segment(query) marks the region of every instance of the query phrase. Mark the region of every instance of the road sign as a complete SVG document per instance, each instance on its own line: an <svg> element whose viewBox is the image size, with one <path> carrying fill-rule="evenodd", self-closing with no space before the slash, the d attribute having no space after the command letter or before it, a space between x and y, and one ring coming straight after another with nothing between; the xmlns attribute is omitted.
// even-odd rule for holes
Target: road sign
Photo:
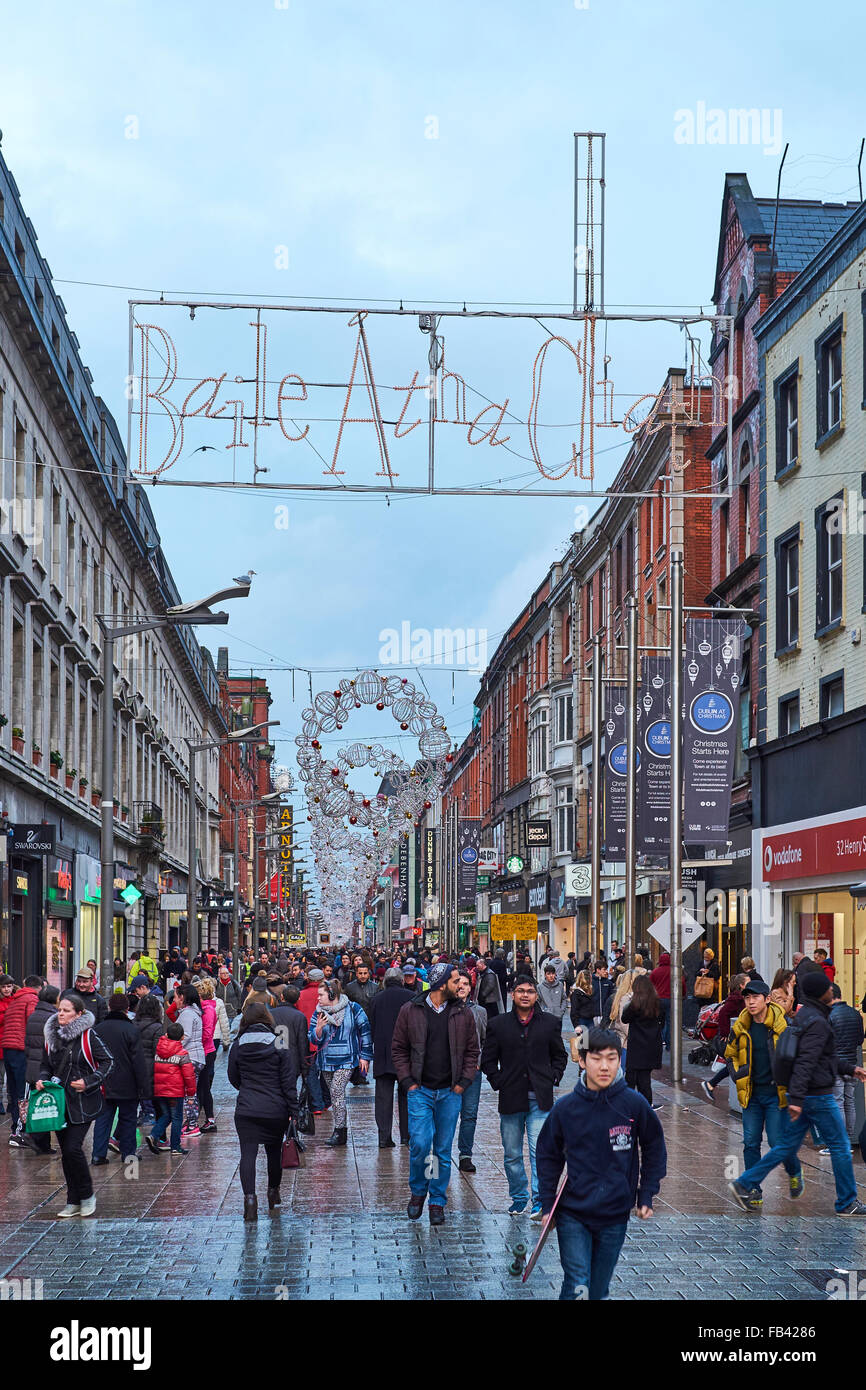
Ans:
<svg viewBox="0 0 866 1390"><path fill-rule="evenodd" d="M671 923L671 915L669 907L661 915L648 929L651 936L658 941L665 951L670 951ZM682 950L685 951L689 945L703 934L704 929L686 910L682 908L681 916Z"/></svg>
<svg viewBox="0 0 866 1390"><path fill-rule="evenodd" d="M533 913L521 913L517 914L495 914L491 916L491 934L494 940L509 940L515 937L522 939L526 939L537 936L538 916Z"/></svg>
<svg viewBox="0 0 866 1390"><path fill-rule="evenodd" d="M588 863L576 863L565 866L565 877L566 895L570 897L582 897L591 895L593 875L592 865Z"/></svg>

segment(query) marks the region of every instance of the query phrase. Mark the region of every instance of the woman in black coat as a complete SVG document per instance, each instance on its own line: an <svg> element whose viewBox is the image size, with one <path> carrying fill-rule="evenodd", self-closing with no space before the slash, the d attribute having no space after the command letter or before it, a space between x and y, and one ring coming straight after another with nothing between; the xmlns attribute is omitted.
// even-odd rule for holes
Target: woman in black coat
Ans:
<svg viewBox="0 0 866 1390"><path fill-rule="evenodd" d="M652 1105L651 1072L662 1065L662 1045L663 1017L661 1001L655 988L647 975L640 975L633 981L631 1002L621 1011L621 1022L628 1026L628 1038L626 1051L626 1085L637 1091Z"/></svg>
<svg viewBox="0 0 866 1390"><path fill-rule="evenodd" d="M138 1000L133 1022L139 1031L145 1063L147 1083L147 1094L141 1094L141 1118L152 1122L156 1119L153 1098L153 1079L155 1055L158 1040L165 1032L166 1025L164 1020L162 1007L157 996L148 993Z"/></svg>
<svg viewBox="0 0 866 1390"><path fill-rule="evenodd" d="M281 1157L282 1142L290 1120L298 1115L297 1085L298 1075L291 1048L279 1047L273 1018L265 1004L252 999L245 1008L237 1037L229 1053L227 1071L229 1082L238 1092L235 1114L235 1123L240 1143L240 1176L244 1199L244 1221L257 1221L257 1199L255 1193L255 1171L259 1145L264 1145L267 1159L268 1181L267 1197L270 1211L280 1207Z"/></svg>
<svg viewBox="0 0 866 1390"><path fill-rule="evenodd" d="M35 1088L40 1091L46 1082L56 1079L63 1085L66 1105L66 1125L58 1134L64 1174L67 1184L67 1205L56 1214L61 1217L92 1216L95 1209L92 1178L81 1147L90 1125L102 1110L102 1088L113 1068L113 1059L108 1049L93 1029L94 1015L87 1010L83 998L69 990L60 1000L56 1013L46 1021L43 1058Z"/></svg>
<svg viewBox="0 0 866 1390"><path fill-rule="evenodd" d="M595 1015L595 1003L590 976L587 971L581 971L577 974L575 985L570 997L570 1015L573 1026L576 1030L583 1026L592 1028Z"/></svg>

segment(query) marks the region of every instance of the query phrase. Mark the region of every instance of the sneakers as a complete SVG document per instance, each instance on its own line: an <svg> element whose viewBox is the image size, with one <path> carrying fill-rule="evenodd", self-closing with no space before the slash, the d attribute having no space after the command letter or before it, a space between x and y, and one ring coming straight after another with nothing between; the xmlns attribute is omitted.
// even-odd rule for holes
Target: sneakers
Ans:
<svg viewBox="0 0 866 1390"><path fill-rule="evenodd" d="M119 1154L120 1152L120 1147L118 1141L114 1137L110 1137L108 1141L108 1148L113 1152Z"/></svg>
<svg viewBox="0 0 866 1390"><path fill-rule="evenodd" d="M170 1143L166 1138L161 1140L157 1141L157 1147L159 1152L164 1152L170 1150Z"/></svg>
<svg viewBox="0 0 866 1390"><path fill-rule="evenodd" d="M152 1153L156 1155L159 1153L159 1143L149 1134L145 1136L145 1142Z"/></svg>
<svg viewBox="0 0 866 1390"><path fill-rule="evenodd" d="M197 1125L190 1127L184 1127L182 1130L182 1137L199 1137L202 1132L201 1128Z"/></svg>
<svg viewBox="0 0 866 1390"><path fill-rule="evenodd" d="M663 1108L663 1102L654 1102L651 1107L653 1111L657 1111Z"/></svg>
<svg viewBox="0 0 866 1390"><path fill-rule="evenodd" d="M108 1164L109 1160L107 1156L106 1157L96 1158L91 1159L91 1166L104 1166Z"/></svg>
<svg viewBox="0 0 866 1390"><path fill-rule="evenodd" d="M186 1156L190 1153L189 1149L182 1147L175 1149L170 1149L171 1157Z"/></svg>
<svg viewBox="0 0 866 1390"><path fill-rule="evenodd" d="M407 1215L410 1220L418 1220L422 1213L425 1200L425 1194L419 1195L410 1192L410 1199L407 1205Z"/></svg>
<svg viewBox="0 0 866 1390"><path fill-rule="evenodd" d="M79 1213L81 1217L89 1217L95 1214L96 1199L95 1195L83 1200L80 1205L80 1211Z"/></svg>
<svg viewBox="0 0 866 1390"><path fill-rule="evenodd" d="M520 1201L513 1201L508 1211L508 1214L513 1215L523 1214L526 1210L528 1203L527 1199Z"/></svg>
<svg viewBox="0 0 866 1390"><path fill-rule="evenodd" d="M478 1171L472 1161L471 1156L461 1156L459 1159L458 1169L460 1172L475 1173Z"/></svg>
<svg viewBox="0 0 866 1390"><path fill-rule="evenodd" d="M789 1196L793 1199L797 1199L802 1195L805 1186L804 1177L802 1173L794 1176L789 1176Z"/></svg>
<svg viewBox="0 0 866 1390"><path fill-rule="evenodd" d="M78 1217L81 1213L81 1204L68 1203L62 1208L54 1214L59 1218Z"/></svg>
<svg viewBox="0 0 866 1390"><path fill-rule="evenodd" d="M10 1138L8 1142L9 1147L19 1149L28 1147L25 1138L14 1133Z"/></svg>
<svg viewBox="0 0 866 1390"><path fill-rule="evenodd" d="M430 1204L428 1208L430 1225L433 1226L441 1226L445 1220L445 1210L443 1206L435 1204Z"/></svg>
<svg viewBox="0 0 866 1390"><path fill-rule="evenodd" d="M700 1088L705 1097L708 1101L713 1102L714 1098L714 1090L706 1079L700 1082Z"/></svg>
<svg viewBox="0 0 866 1390"><path fill-rule="evenodd" d="M205 1133L217 1132L217 1127L213 1119L208 1119L200 1128L200 1133L204 1134Z"/></svg>
<svg viewBox="0 0 866 1390"><path fill-rule="evenodd" d="M818 1149L818 1154L821 1156L830 1156L830 1148L825 1146Z"/></svg>
<svg viewBox="0 0 866 1390"><path fill-rule="evenodd" d="M543 1209L540 1202L533 1204L530 1215L530 1219L533 1221L541 1221L543 1214Z"/></svg>
<svg viewBox="0 0 866 1390"><path fill-rule="evenodd" d="M854 1201L850 1206L836 1213L839 1217L861 1217L866 1216L866 1205L858 1201Z"/></svg>
<svg viewBox="0 0 866 1390"><path fill-rule="evenodd" d="M763 1198L759 1188L744 1188L739 1181L735 1180L728 1183L728 1188L740 1207L746 1211L752 1211L760 1209L763 1203Z"/></svg>

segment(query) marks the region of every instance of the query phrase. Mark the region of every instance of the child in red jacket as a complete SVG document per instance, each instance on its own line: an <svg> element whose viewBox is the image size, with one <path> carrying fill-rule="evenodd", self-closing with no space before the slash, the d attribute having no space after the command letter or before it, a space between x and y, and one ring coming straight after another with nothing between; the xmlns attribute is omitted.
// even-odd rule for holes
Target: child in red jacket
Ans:
<svg viewBox="0 0 866 1390"><path fill-rule="evenodd" d="M163 1036L158 1039L155 1053L153 1090L157 1119L145 1142L155 1155L170 1148L171 1155L185 1155L190 1151L180 1145L184 1097L193 1097L196 1093L196 1074L188 1053L182 1046L184 1031L180 1023L171 1023ZM164 1137L170 1121L171 1137L170 1146Z"/></svg>

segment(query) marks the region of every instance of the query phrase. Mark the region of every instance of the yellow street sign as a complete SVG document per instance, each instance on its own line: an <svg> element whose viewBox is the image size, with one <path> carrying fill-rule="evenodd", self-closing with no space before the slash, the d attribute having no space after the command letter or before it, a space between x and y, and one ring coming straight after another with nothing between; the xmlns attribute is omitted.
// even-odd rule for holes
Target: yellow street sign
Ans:
<svg viewBox="0 0 866 1390"><path fill-rule="evenodd" d="M510 940L516 937L523 939L537 936L538 919L537 914L525 913L517 914L492 914L490 920L490 934L494 940Z"/></svg>

